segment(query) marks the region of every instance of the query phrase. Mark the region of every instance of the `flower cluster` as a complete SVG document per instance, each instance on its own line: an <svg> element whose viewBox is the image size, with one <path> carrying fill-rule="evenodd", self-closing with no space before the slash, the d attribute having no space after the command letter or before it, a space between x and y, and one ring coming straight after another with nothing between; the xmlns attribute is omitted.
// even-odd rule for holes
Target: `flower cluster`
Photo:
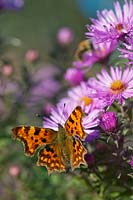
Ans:
<svg viewBox="0 0 133 200"><path fill-rule="evenodd" d="M97 13L97 19L91 19L92 24L90 24L86 26L88 31L85 34L88 39L88 41L92 44L92 48L87 51L83 52L82 58L81 60L77 60L73 62L73 67L80 68L84 68L91 69L91 68L94 64L98 62L99 63L101 62L107 64L109 58L116 48L117 49L121 52L121 57L127 58L129 61L133 61L133 4L132 0L129 1L125 0L125 2L122 8L121 7L119 2L117 0L114 4L114 8L115 12L112 10L106 10L106 9L100 12L99 10Z"/></svg>
<svg viewBox="0 0 133 200"><path fill-rule="evenodd" d="M104 165L108 168L111 161L115 166L118 160L123 167L119 168L119 170L113 173L118 173L117 176L121 176L121 173L131 173L132 161L132 156L133 152L132 145L128 146L125 142L129 137L131 133L130 128L132 129L131 120L131 115L130 111L132 107L133 89L133 68L132 64L133 58L133 5L132 1L126 1L121 9L120 3L118 1L114 3L115 12L111 10L105 10L97 13L98 19L91 19L92 24L87 26L88 31L86 35L88 39L80 43L75 55L76 59L72 64L72 68L67 69L64 77L71 87L65 92L61 96L56 106L51 109L50 117L44 117L43 127L52 129L58 131L58 124L64 126L66 121L74 108L78 105L81 106L84 115L82 121L83 128L87 134L85 141L84 141L89 150L85 157L87 163L89 168L95 168L96 165L101 166L98 157L98 151L102 151L101 149L105 148L108 153L108 161L106 158L102 157ZM91 68L95 69L96 62L102 68L101 71L91 76ZM119 62L110 65L110 59L117 51ZM122 64L119 64L121 57L126 58ZM113 158L112 155L116 155ZM95 148L93 145L95 143ZM105 157L107 156L103 153Z"/></svg>
<svg viewBox="0 0 133 200"><path fill-rule="evenodd" d="M80 125L86 134L86 138L82 139L81 143L85 148L87 152L83 160L88 164L85 166L81 166L80 169L70 172L70 177L79 173L79 177L84 179L86 183L92 185L104 199L120 199L120 193L115 193L107 198L110 192L110 180L115 188L121 188L126 197L133 192L133 184L131 180L133 167L133 122L132 124L133 114L132 110L133 104L133 0L125 0L123 7L117 0L114 4L114 10L105 10L97 12L97 19L91 19L91 24L87 25L86 39L79 43L74 59L70 59L73 54L73 50L72 45L75 38L73 30L69 27L63 27L58 30L55 36L55 41L51 46L51 51L47 56L47 62L36 49L32 48L27 51L21 60L19 64L15 67L16 62L12 61L3 55L0 58L0 121L2 125L0 138L8 137L8 129L24 122L24 125L29 120L25 116L30 115L30 120L36 115L42 117L41 122L43 127L52 129L54 131L66 130L66 122L74 109L80 105L83 114L82 121ZM14 1L6 0L0 1L0 9L17 9L23 6L23 1L18 0ZM9 168L9 173L11 177L18 177L21 173L21 169L18 164L12 163ZM69 166L72 158L65 160ZM7 134L3 136L5 125L7 125L6 130ZM68 154L67 148L62 149L64 150L63 154ZM74 148L71 151L73 157ZM38 140L38 135L34 142ZM81 151L77 146L77 151ZM40 120L39 117L34 120ZM3 141L1 146L5 145ZM79 139L77 134L75 137ZM55 139L52 144L57 141Z"/></svg>

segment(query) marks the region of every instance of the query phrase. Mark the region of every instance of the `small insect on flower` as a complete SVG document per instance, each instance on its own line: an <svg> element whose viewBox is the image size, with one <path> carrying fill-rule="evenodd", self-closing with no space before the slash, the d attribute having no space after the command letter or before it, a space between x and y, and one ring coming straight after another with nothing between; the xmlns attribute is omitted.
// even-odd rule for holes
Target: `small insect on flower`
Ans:
<svg viewBox="0 0 133 200"><path fill-rule="evenodd" d="M82 60L83 56L84 53L87 52L88 52L93 48L91 42L90 43L89 39L88 39L81 41L78 46L77 51L76 49L75 56L76 60Z"/></svg>
<svg viewBox="0 0 133 200"><path fill-rule="evenodd" d="M76 68L84 69L84 68L89 70L90 68L91 70L92 65L96 63L106 63L106 62L111 54L116 48L116 43L115 41L111 42L106 42L98 43L94 40L93 40L90 42L87 40L89 44L86 48L85 44L81 49L82 45L79 49L79 51L77 51L76 58L80 58L78 59L77 59L73 62L73 66Z"/></svg>

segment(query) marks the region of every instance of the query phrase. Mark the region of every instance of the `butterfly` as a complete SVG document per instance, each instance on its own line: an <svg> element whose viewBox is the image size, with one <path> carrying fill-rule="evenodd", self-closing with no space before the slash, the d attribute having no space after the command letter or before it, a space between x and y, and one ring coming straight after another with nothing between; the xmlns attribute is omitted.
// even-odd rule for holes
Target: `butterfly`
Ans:
<svg viewBox="0 0 133 200"><path fill-rule="evenodd" d="M53 130L49 128L41 128L33 126L19 126L12 129L14 139L18 139L22 141L24 145L25 153L25 154L29 156L33 156L38 148L40 148L40 150L38 154L38 158L37 165L40 166L44 166L48 169L48 174L50 174L55 171L61 172L65 172L69 170L69 169L73 170L76 168L80 167L80 164L86 164L85 159L84 161L84 156L87 152L86 148L83 146L81 140L85 140L86 134L83 129L82 124L82 114L83 116L82 110L80 106L77 106L72 112L66 121L64 127L63 126L59 124L58 127L58 131Z"/></svg>

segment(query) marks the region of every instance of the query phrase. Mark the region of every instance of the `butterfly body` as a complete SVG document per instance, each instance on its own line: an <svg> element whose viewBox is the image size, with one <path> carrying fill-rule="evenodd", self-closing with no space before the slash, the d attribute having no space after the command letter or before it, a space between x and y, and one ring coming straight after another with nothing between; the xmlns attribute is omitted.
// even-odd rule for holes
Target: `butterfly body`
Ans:
<svg viewBox="0 0 133 200"><path fill-rule="evenodd" d="M58 131L53 130L48 128L42 128L31 126L24 126L16 127L12 129L14 138L19 139L24 143L25 151L26 155L33 156L38 148L42 149L38 152L38 158L37 165L40 166L46 166L47 169L49 174L55 171L62 172L66 172L70 167L72 170L80 166L80 164L86 164L84 158L84 156L87 152L80 139L83 140L85 136L85 133L81 124L82 115L82 111L80 107L78 106L77 106L70 115L65 123L64 128L62 125L58 125Z"/></svg>

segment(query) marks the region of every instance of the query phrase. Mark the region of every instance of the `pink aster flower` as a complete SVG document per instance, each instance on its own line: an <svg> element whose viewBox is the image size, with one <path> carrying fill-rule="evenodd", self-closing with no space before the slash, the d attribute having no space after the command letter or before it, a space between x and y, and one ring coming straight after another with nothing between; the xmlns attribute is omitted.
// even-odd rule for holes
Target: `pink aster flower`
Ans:
<svg viewBox="0 0 133 200"><path fill-rule="evenodd" d="M106 105L104 101L104 100L98 98L96 92L97 91L93 89L88 86L87 82L81 82L79 86L74 87L70 90L68 90L68 94L66 98L61 99L61 101L65 103L68 102L71 104L71 102L75 102L76 105L80 105L85 113L87 113L91 110L98 109L98 110L102 110Z"/></svg>
<svg viewBox="0 0 133 200"><path fill-rule="evenodd" d="M50 128L56 131L58 131L58 124L60 124L64 127L66 121L73 110L74 110L76 106L75 102L71 102L71 104L67 102L65 105L63 102L59 102L56 107L51 110L51 114L49 118L47 117L45 117L43 123L43 127L48 128ZM82 124L83 127L86 133L89 134L93 132L94 132L95 128L98 126L99 122L98 115L99 114L95 109L94 111L90 111L88 115L83 117Z"/></svg>
<svg viewBox="0 0 133 200"><path fill-rule="evenodd" d="M28 106L38 104L38 103L41 104L42 100L44 103L44 100L51 98L59 91L61 87L58 80L55 79L55 76L60 74L58 73L60 73L57 67L52 65L49 65L48 63L48 65L41 68L33 72L32 73L32 78L31 80L32 84L26 100L26 102Z"/></svg>
<svg viewBox="0 0 133 200"><path fill-rule="evenodd" d="M104 68L101 72L101 74L98 74L96 75L97 79L96 78L92 78L88 80L88 84L93 88L96 89L98 96L105 99L108 103L108 105L111 105L115 99L116 101L117 99L118 103L122 103L127 99L131 97L133 97L133 67L129 68L128 67L123 70L118 67L113 68L112 66L110 69L110 73L108 73Z"/></svg>
<svg viewBox="0 0 133 200"><path fill-rule="evenodd" d="M78 60L73 62L73 66L77 68L86 68L91 69L92 65L98 62L101 63L105 62L113 51L116 49L116 43L115 41L113 42L107 42L99 43L93 42L92 46L94 47L90 50L84 53L83 52L82 59L83 60Z"/></svg>
<svg viewBox="0 0 133 200"><path fill-rule="evenodd" d="M116 40L123 40L127 34L128 34L133 31L133 1L131 0L129 2L126 0L123 6L123 8L121 8L120 4L117 0L114 4L115 13L113 10L103 10L102 12L98 11L97 14L98 19L91 19L92 23L92 25L87 25L88 32L85 34L90 38L95 38L97 42L109 41Z"/></svg>

